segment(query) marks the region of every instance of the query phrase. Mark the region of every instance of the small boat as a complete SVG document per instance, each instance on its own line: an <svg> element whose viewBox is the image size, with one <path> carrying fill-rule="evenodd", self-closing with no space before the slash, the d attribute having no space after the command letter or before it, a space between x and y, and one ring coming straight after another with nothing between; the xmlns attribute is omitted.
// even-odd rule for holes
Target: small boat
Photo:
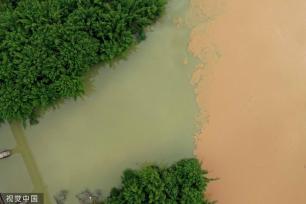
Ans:
<svg viewBox="0 0 306 204"><path fill-rule="evenodd" d="M12 151L10 150L4 150L0 152L0 159L3 159L8 157L12 155Z"/></svg>

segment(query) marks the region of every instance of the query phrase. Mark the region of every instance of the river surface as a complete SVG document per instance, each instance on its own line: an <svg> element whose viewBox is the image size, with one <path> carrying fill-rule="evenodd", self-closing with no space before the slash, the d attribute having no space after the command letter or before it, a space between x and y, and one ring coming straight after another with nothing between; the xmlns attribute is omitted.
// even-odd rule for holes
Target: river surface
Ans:
<svg viewBox="0 0 306 204"><path fill-rule="evenodd" d="M181 26L183 17L189 6L189 1L172 0L167 7L166 15L155 25L149 31L146 40L136 47L127 58L116 63L111 68L103 67L94 73L88 83L88 89L86 94L83 98L76 101L70 100L63 102L56 110L51 110L44 114L39 124L25 129L18 125L2 125L0 129L0 149L17 147L15 153L11 158L0 161L0 192L23 192L42 191L48 193L50 198L61 190L69 190L69 196L68 203L76 203L75 195L87 188L91 190L101 189L105 197L109 192L110 188L119 184L122 171L128 167L136 168L147 162L156 162L163 165L171 163L182 158L193 156L194 141L193 137L198 128L196 121L198 111L193 88L190 82L195 63L186 50L190 31L187 27Z"/></svg>
<svg viewBox="0 0 306 204"><path fill-rule="evenodd" d="M197 90L199 104L208 117L203 123L203 128L198 140L196 154L210 172L210 177L219 177L218 181L212 182L208 190L208 195L220 204L283 204L294 203L301 204L306 203L306 49L306 0L301 0L192 0L194 14L198 14L195 18L204 17L203 22L195 27L192 33L189 49L204 62L195 73L194 78L198 85Z"/></svg>

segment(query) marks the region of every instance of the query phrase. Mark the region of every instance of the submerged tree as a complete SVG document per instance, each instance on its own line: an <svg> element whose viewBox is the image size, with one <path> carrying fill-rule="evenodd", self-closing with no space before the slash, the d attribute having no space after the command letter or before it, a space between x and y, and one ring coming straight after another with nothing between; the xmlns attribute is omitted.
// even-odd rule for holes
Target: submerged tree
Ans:
<svg viewBox="0 0 306 204"><path fill-rule="evenodd" d="M155 22L162 12L167 0L118 0L114 1L106 0L0 0L0 103L0 121L24 121L36 122L40 111L54 105L61 99L76 98L84 93L84 76L95 63L108 63L121 56L131 47L144 38L144 29Z"/></svg>
<svg viewBox="0 0 306 204"><path fill-rule="evenodd" d="M78 200L80 204L94 204L103 203L102 191L100 190L96 190L95 192L91 192L91 191L87 189L76 195L76 197Z"/></svg>
<svg viewBox="0 0 306 204"><path fill-rule="evenodd" d="M208 183L212 180L207 177L207 172L202 170L200 164L197 159L184 159L174 164L168 168L163 168L156 166L150 166L137 170L126 170L122 177L122 187L112 189L111 193L106 202L108 204L212 204L205 197L204 193Z"/></svg>
<svg viewBox="0 0 306 204"><path fill-rule="evenodd" d="M56 202L56 204L65 204L66 201L68 196L68 192L67 190L63 190L59 192L55 195L53 197Z"/></svg>
<svg viewBox="0 0 306 204"><path fill-rule="evenodd" d="M201 169L201 165L197 159L191 158L193 159L183 159L169 167L165 168L153 165L143 167L139 170L126 169L123 174L121 187L112 189L110 194L107 198L103 198L101 190L96 190L94 193L87 189L76 195L76 197L80 204L213 204L216 202L211 202L207 200L205 193L208 183L215 179L209 179L207 176L207 171ZM54 197L58 204L64 204L67 197L67 191L62 191Z"/></svg>

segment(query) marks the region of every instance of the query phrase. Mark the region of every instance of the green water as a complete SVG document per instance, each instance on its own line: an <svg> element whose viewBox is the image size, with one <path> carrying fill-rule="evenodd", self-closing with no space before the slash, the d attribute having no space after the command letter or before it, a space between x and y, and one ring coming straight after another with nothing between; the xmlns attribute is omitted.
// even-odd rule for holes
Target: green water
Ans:
<svg viewBox="0 0 306 204"><path fill-rule="evenodd" d="M122 171L127 167L136 168L146 162L156 162L160 164L167 164L186 157L192 157L194 144L193 137L197 130L196 119L198 112L193 89L190 82L194 64L187 51L189 32L188 28L177 28L173 22L176 17L183 16L189 6L188 1L171 0L167 8L166 15L149 31L146 41L142 42L125 60L121 60L111 68L102 67L91 80L86 96L77 101L69 100L60 105L58 109L48 111L36 126L28 127L24 130L17 126L3 125L0 129L0 148L14 148L17 143L16 153L10 158L0 161L0 192L29 192L35 190L48 192L51 197L57 192L64 189L69 191L69 199L67 203L77 203L74 195L87 188L92 190L101 189L105 196L109 193L110 188L119 184ZM186 66L183 61L187 58L189 62Z"/></svg>

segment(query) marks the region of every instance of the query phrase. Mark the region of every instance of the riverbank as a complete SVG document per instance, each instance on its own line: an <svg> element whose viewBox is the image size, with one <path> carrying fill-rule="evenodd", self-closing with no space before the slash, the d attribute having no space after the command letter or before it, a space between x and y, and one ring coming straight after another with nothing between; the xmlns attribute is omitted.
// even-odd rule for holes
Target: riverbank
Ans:
<svg viewBox="0 0 306 204"><path fill-rule="evenodd" d="M235 0L231 1L193 0L193 18L202 18L202 22L195 27L191 35L189 50L203 62L194 74L193 82L196 86L197 98L199 104L206 119L202 120L202 130L197 139L196 155L210 172L211 177L221 178L209 186L209 196L220 204L266 204L306 203L306 159L306 63L305 59L306 41L306 2L301 0L285 1L273 0L266 2Z"/></svg>

